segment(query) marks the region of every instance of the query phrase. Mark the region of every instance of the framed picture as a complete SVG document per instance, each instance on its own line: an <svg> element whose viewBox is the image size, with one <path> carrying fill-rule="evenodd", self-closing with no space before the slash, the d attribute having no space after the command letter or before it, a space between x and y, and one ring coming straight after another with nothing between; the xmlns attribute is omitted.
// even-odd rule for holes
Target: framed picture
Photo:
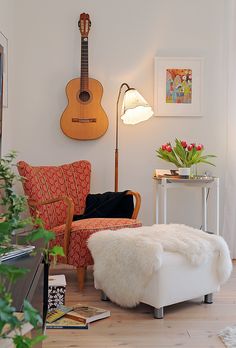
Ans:
<svg viewBox="0 0 236 348"><path fill-rule="evenodd" d="M1 59L2 69L3 87L3 99L2 103L3 107L8 107L8 40L5 35L1 32L0 33L0 45L2 48Z"/></svg>
<svg viewBox="0 0 236 348"><path fill-rule="evenodd" d="M203 116L203 58L198 57L196 58L177 57L179 58L169 57L155 57L154 82L154 112L155 116Z"/></svg>

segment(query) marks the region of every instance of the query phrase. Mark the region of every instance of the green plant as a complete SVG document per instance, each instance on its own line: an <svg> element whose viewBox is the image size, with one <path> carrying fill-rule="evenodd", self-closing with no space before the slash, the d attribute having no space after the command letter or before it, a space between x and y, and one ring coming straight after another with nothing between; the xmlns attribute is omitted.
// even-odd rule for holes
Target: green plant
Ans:
<svg viewBox="0 0 236 348"><path fill-rule="evenodd" d="M15 174L14 169L14 160L17 153L13 151L0 160L0 183L1 197L0 204L3 210L0 214L0 257L12 249L12 234L16 235L20 229L30 225L33 230L28 234L26 239L28 243L35 241L42 238L46 246L41 250L43 254L45 262L49 262L50 256L64 255L62 247L56 246L51 249L49 247L49 241L55 238L54 233L44 229L41 219L21 218L22 214L27 208L25 196L17 194L14 189L15 182L23 180L20 176ZM37 343L43 340L46 336L42 335L39 331L37 337L31 338L22 335L22 328L23 322L14 315L15 309L12 305L12 296L10 290L11 286L18 278L23 276L27 273L28 269L21 269L0 262L0 338L4 339L10 337L5 329L7 324L12 332L14 332L13 339L16 348L28 348L32 347ZM42 323L42 320L37 310L34 309L29 302L24 300L24 319L27 321L37 330Z"/></svg>
<svg viewBox="0 0 236 348"><path fill-rule="evenodd" d="M202 144L197 145L194 143L189 144L188 145L186 141L182 141L178 139L175 139L175 144L173 147L170 142L164 144L156 151L158 157L168 162L173 163L177 167L190 167L195 164L204 163L209 164L214 166L215 165L207 160L207 159L217 157L214 155L203 155L204 147Z"/></svg>

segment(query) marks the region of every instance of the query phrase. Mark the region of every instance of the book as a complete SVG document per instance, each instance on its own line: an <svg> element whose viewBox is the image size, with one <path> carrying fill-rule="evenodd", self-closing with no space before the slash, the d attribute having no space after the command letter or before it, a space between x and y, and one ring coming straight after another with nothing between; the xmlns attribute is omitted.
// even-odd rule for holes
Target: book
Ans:
<svg viewBox="0 0 236 348"><path fill-rule="evenodd" d="M35 246L29 245L11 245L12 249L4 254L0 257L0 261L5 261L14 258L18 257L31 253L35 248Z"/></svg>
<svg viewBox="0 0 236 348"><path fill-rule="evenodd" d="M47 316L46 322L48 323L52 323L62 317L67 313L73 310L73 308L71 307L67 307L63 305L60 305L60 306L50 311Z"/></svg>
<svg viewBox="0 0 236 348"><path fill-rule="evenodd" d="M64 316L63 317L51 323L46 323L46 328L49 329L88 329L88 325L87 324L80 321L80 322L76 320L71 319Z"/></svg>
<svg viewBox="0 0 236 348"><path fill-rule="evenodd" d="M83 322L87 324L97 320L99 320L110 316L110 311L95 307L82 304L78 304L73 307L73 310L68 313L65 314L65 318L68 318Z"/></svg>

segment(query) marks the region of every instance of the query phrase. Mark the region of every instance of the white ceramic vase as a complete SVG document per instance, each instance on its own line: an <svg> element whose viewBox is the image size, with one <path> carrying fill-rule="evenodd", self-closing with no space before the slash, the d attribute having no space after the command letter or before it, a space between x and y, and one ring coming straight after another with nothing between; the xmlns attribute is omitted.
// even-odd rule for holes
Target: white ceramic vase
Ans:
<svg viewBox="0 0 236 348"><path fill-rule="evenodd" d="M179 176L182 178L189 179L190 175L190 171L191 169L190 167L186 168L181 168L180 166L179 171Z"/></svg>

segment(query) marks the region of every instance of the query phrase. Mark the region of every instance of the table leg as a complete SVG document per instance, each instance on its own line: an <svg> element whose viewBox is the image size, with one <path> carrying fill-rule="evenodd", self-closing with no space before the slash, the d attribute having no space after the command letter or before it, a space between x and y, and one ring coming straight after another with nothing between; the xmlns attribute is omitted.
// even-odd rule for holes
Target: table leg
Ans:
<svg viewBox="0 0 236 348"><path fill-rule="evenodd" d="M162 180L161 186L162 192L163 210L163 216L162 223L165 224L167 223L167 181L164 177Z"/></svg>
<svg viewBox="0 0 236 348"><path fill-rule="evenodd" d="M219 178L215 178L216 190L216 234L219 235Z"/></svg>
<svg viewBox="0 0 236 348"><path fill-rule="evenodd" d="M156 180L156 198L155 213L155 223L158 224L159 222L159 187L158 180Z"/></svg>
<svg viewBox="0 0 236 348"><path fill-rule="evenodd" d="M205 231L207 231L207 189L208 188L204 187L202 189L202 229Z"/></svg>

